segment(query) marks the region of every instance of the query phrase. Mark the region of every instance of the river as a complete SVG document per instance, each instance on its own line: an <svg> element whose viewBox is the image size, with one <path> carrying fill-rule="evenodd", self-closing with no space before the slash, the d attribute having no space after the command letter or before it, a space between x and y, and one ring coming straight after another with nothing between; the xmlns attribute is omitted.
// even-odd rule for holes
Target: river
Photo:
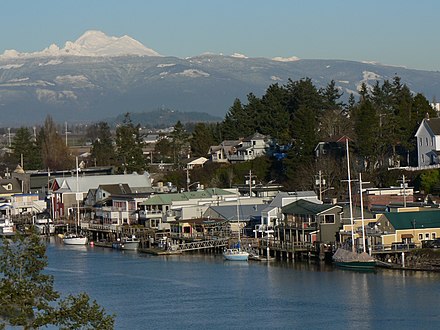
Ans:
<svg viewBox="0 0 440 330"><path fill-rule="evenodd" d="M320 265L304 262L236 262L224 261L221 255L215 255L199 253L173 256L153 256L130 251L122 251L90 246L65 246L58 240L53 238L47 247L49 265L46 271L54 276L56 289L62 294L86 292L110 313L116 313L116 329L333 329L433 329L440 321L440 308L438 295L440 291L440 273L386 270L380 269L374 273L363 273L337 269L330 265Z"/></svg>

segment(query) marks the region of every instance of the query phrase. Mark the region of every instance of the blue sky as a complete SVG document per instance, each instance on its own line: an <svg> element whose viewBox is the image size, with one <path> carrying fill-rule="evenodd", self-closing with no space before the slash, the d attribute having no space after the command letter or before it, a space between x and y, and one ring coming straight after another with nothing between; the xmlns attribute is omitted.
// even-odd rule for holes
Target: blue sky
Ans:
<svg viewBox="0 0 440 330"><path fill-rule="evenodd" d="M341 59L361 61L376 61L384 64L397 65L426 70L440 70L440 0L363 0L302 0L120 0L3 0L1 4L0 25L0 53L7 49L15 49L21 52L27 52L41 50L53 43L63 48L65 41L74 41L88 30L99 30L111 36L128 35L163 55L183 57L194 56L206 52L229 54L237 52L250 57L288 57L295 56L306 59Z"/></svg>

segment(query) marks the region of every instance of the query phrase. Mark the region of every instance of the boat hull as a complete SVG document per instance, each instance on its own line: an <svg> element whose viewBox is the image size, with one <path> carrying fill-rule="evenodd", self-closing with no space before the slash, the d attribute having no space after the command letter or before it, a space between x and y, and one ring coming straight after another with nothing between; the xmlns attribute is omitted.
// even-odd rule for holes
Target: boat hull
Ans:
<svg viewBox="0 0 440 330"><path fill-rule="evenodd" d="M66 245L86 245L88 241L87 237L66 237L64 238L63 239L63 243Z"/></svg>
<svg viewBox="0 0 440 330"><path fill-rule="evenodd" d="M335 262L335 266L342 268L356 270L374 270L376 266L376 262L374 261L347 261L345 262Z"/></svg>
<svg viewBox="0 0 440 330"><path fill-rule="evenodd" d="M124 250L130 250L134 251L138 249L139 245L139 241L130 241L126 242L123 242L121 245L121 249Z"/></svg>

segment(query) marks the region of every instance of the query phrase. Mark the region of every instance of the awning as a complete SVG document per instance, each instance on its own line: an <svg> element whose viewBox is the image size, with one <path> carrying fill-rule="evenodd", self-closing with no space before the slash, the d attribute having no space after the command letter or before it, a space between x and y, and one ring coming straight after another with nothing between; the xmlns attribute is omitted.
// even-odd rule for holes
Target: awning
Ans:
<svg viewBox="0 0 440 330"><path fill-rule="evenodd" d="M403 239L409 238L413 238L413 235L411 234L402 234L401 237Z"/></svg>

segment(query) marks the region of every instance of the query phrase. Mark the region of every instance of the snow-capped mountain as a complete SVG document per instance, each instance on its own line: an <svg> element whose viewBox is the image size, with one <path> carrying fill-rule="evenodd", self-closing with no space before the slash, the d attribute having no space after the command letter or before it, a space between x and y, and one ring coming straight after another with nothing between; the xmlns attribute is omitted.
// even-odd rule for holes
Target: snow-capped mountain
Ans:
<svg viewBox="0 0 440 330"><path fill-rule="evenodd" d="M0 59L26 58L35 57L48 57L71 56L109 57L113 57L130 55L135 56L160 56L160 54L153 50L146 47L135 39L125 35L121 37L110 37L100 31L91 30L86 32L74 42L68 41L65 44L64 48L59 48L57 45L53 44L41 51L30 53L20 53L15 50L7 50L0 57Z"/></svg>
<svg viewBox="0 0 440 330"><path fill-rule="evenodd" d="M286 85L289 79L295 81L306 77L311 78L316 87L324 87L333 79L346 98L351 93L355 95L363 82L372 87L377 81L392 80L396 75L414 92L424 94L428 100L440 99L440 72L422 71L373 63L336 60L313 60L292 58L250 58L241 54L223 55L207 54L183 59L161 55L129 37L109 37L98 31L89 31L74 42L67 42L63 48L53 45L40 52L30 53L6 52L0 56L0 127L38 124L43 122L46 115L51 114L57 121L94 121L116 116L128 112L147 112L165 108L186 112L192 111L203 112L222 118L237 97L245 104L249 93L261 96L271 84Z"/></svg>

